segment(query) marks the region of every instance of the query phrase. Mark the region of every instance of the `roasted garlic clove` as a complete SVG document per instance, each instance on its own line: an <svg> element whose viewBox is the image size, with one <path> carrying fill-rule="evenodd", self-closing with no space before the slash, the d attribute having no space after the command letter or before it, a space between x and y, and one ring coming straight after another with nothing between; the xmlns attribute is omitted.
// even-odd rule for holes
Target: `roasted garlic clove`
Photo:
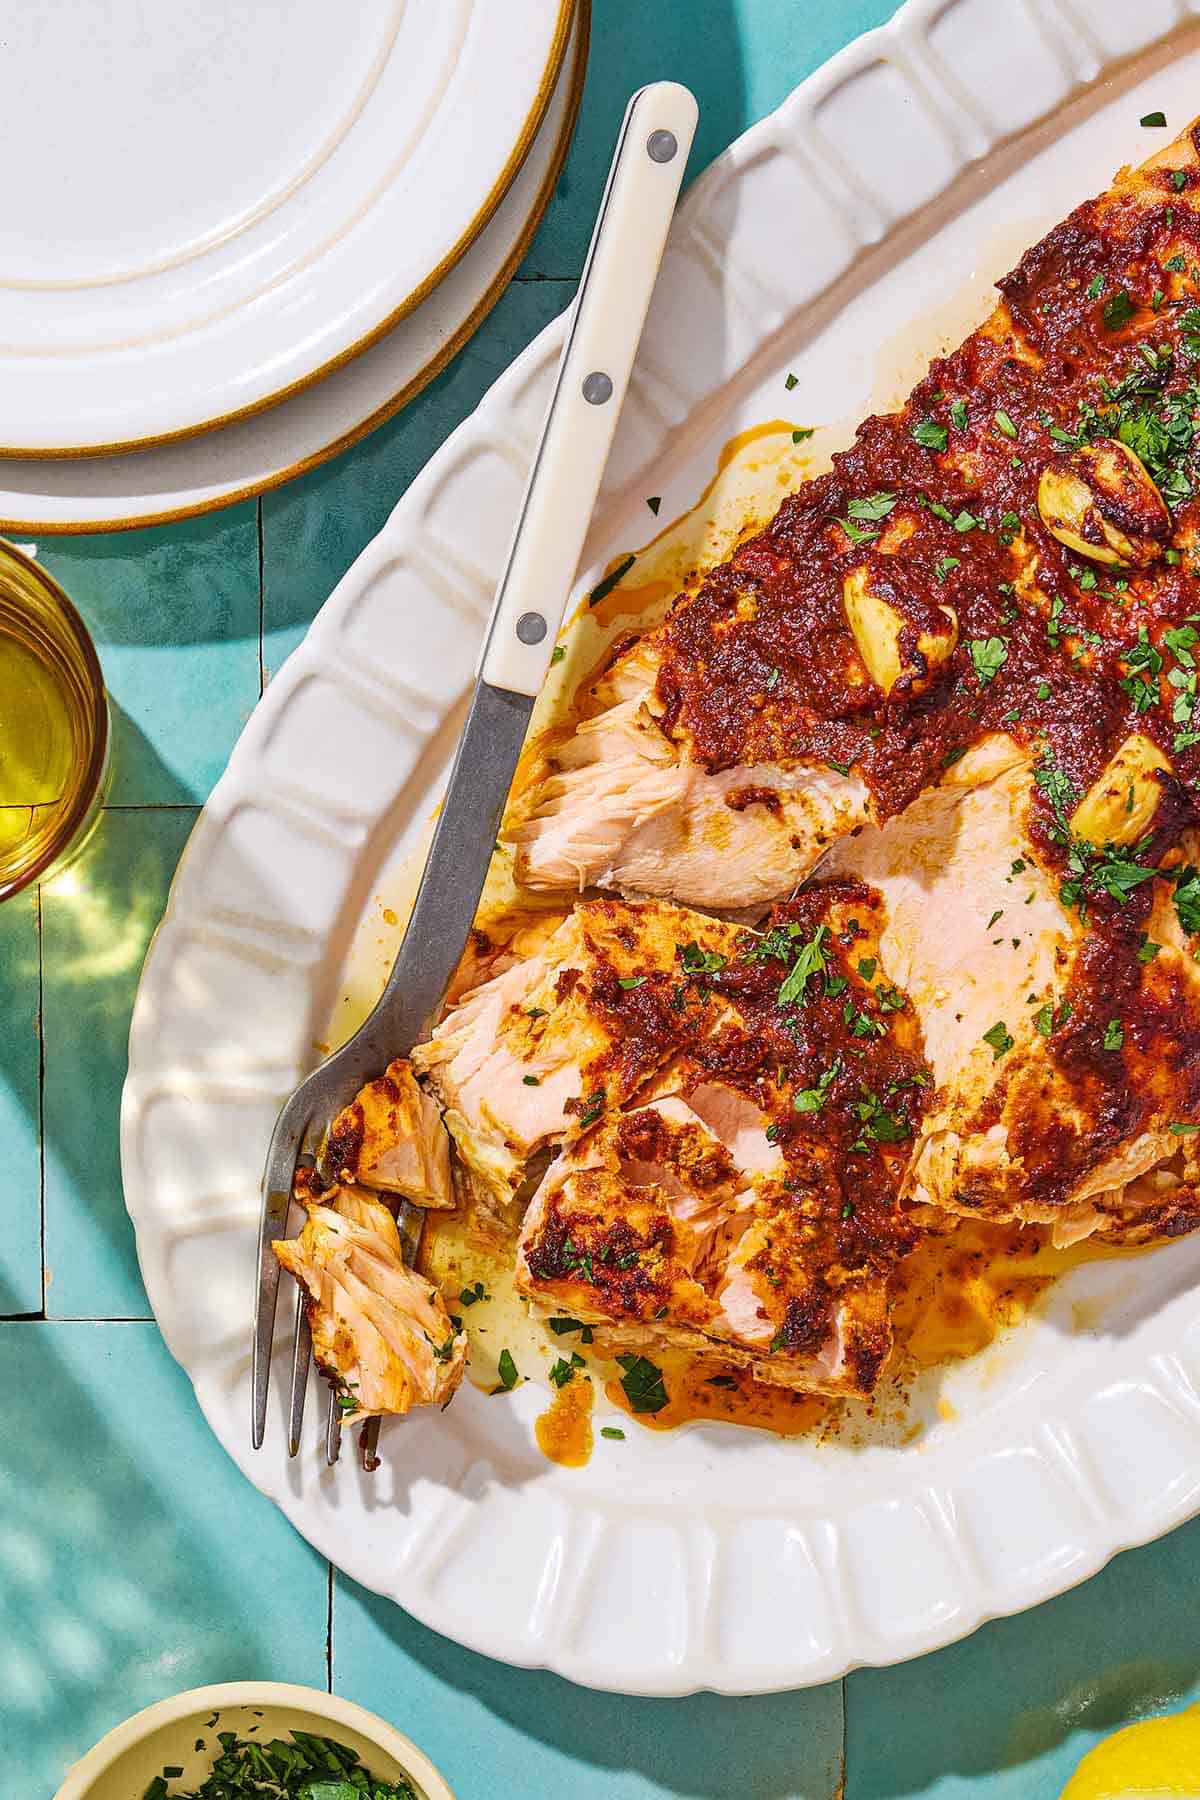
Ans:
<svg viewBox="0 0 1200 1800"><path fill-rule="evenodd" d="M1099 846L1108 843L1126 845L1136 842L1151 826L1163 792L1157 773L1169 771L1170 764L1157 744L1140 732L1125 740L1077 807L1070 821L1073 833Z"/></svg>
<svg viewBox="0 0 1200 1800"><path fill-rule="evenodd" d="M1046 527L1065 547L1100 564L1119 566L1146 566L1160 556L1171 527L1170 514L1156 485L1136 453L1117 439L1101 439L1044 468L1039 484L1037 508Z"/></svg>
<svg viewBox="0 0 1200 1800"><path fill-rule="evenodd" d="M888 694L903 678L909 691L919 693L939 667L951 657L958 640L957 618L952 609L943 605L938 609L945 621L944 629L935 633L924 631L918 635L894 606L871 590L869 570L863 566L848 573L843 582L843 608L862 660L874 683Z"/></svg>

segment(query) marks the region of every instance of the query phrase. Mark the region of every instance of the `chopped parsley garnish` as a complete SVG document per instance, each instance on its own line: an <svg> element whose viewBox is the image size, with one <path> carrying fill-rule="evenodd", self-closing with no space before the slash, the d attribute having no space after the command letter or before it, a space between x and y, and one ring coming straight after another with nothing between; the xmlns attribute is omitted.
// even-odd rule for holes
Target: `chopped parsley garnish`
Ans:
<svg viewBox="0 0 1200 1800"><path fill-rule="evenodd" d="M968 408L962 400L955 400L950 406L950 413L952 424L957 431L964 431L968 428L969 420Z"/></svg>
<svg viewBox="0 0 1200 1800"><path fill-rule="evenodd" d="M844 763L832 758L826 758L826 766L844 776L849 777L854 765L854 760Z"/></svg>
<svg viewBox="0 0 1200 1800"><path fill-rule="evenodd" d="M560 1389L573 1379L578 1369L586 1368L585 1360L577 1352L573 1352L569 1360L560 1356L548 1371L549 1378L555 1387Z"/></svg>
<svg viewBox="0 0 1200 1800"><path fill-rule="evenodd" d="M1008 413L1002 409L997 409L994 415L994 422L997 428L1002 434L1011 439L1017 438L1018 434L1017 428Z"/></svg>
<svg viewBox="0 0 1200 1800"><path fill-rule="evenodd" d="M591 1326L575 1318L563 1316L550 1317L546 1322L550 1330L557 1336L577 1332L581 1333L581 1342L587 1346L593 1342L593 1330Z"/></svg>
<svg viewBox="0 0 1200 1800"><path fill-rule="evenodd" d="M509 1350L506 1348L501 1351L498 1361L499 1388L492 1391L511 1391L521 1379L513 1358Z"/></svg>
<svg viewBox="0 0 1200 1800"><path fill-rule="evenodd" d="M588 598L589 607L594 607L611 593L634 565L636 558L634 554L629 554L616 564L613 568L591 591Z"/></svg>
<svg viewBox="0 0 1200 1800"><path fill-rule="evenodd" d="M720 1374L706 1379L705 1385L726 1389L736 1390L738 1383L732 1375Z"/></svg>
<svg viewBox="0 0 1200 1800"><path fill-rule="evenodd" d="M203 1783L188 1795L176 1794L171 1800L369 1800L416 1800L416 1791L405 1777L383 1779L370 1773L353 1749L333 1739L293 1729L289 1741L277 1737L267 1743L241 1737L231 1730L216 1733L221 1750ZM168 1800L166 1781L178 1778L183 1772L182 1765L168 1764L146 1789L142 1800ZM203 1749L203 1740L197 1740L196 1749Z"/></svg>
<svg viewBox="0 0 1200 1800"><path fill-rule="evenodd" d="M1140 126L1147 128L1163 128L1167 124L1165 113L1161 110L1155 110L1142 116L1140 120Z"/></svg>
<svg viewBox="0 0 1200 1800"><path fill-rule="evenodd" d="M953 520L955 531L963 535L982 526L982 521L968 510L963 508Z"/></svg>
<svg viewBox="0 0 1200 1800"><path fill-rule="evenodd" d="M793 372L789 372L786 376L785 381L785 387L787 391L792 391L798 384L798 378Z"/></svg>
<svg viewBox="0 0 1200 1800"><path fill-rule="evenodd" d="M1200 1123L1171 1122L1168 1126L1168 1133L1178 1136L1188 1135L1200 1132Z"/></svg>
<svg viewBox="0 0 1200 1800"><path fill-rule="evenodd" d="M1103 274L1097 273L1089 284L1086 291L1089 298L1093 300L1099 299L1103 293L1105 285L1105 278Z"/></svg>
<svg viewBox="0 0 1200 1800"><path fill-rule="evenodd" d="M606 1101L605 1089L600 1089L593 1093L585 1103L585 1109L580 1118L580 1128L584 1129L592 1125L601 1117Z"/></svg>
<svg viewBox="0 0 1200 1800"><path fill-rule="evenodd" d="M983 1041L992 1048L995 1062L1013 1048L1015 1041L1009 1032L1004 1021L997 1021L983 1036Z"/></svg>
<svg viewBox="0 0 1200 1800"><path fill-rule="evenodd" d="M794 1110L800 1113L818 1112L823 1108L831 1083L843 1072L844 1066L839 1056L820 1076L815 1087L801 1090L796 1094L793 1103Z"/></svg>
<svg viewBox="0 0 1200 1800"><path fill-rule="evenodd" d="M1187 175L1185 171L1180 168L1172 172L1171 179L1172 186L1177 192L1183 190L1187 184Z"/></svg>
<svg viewBox="0 0 1200 1800"><path fill-rule="evenodd" d="M869 982L873 980L877 967L877 960L873 958L865 958L859 960L857 964L857 971L864 981Z"/></svg>
<svg viewBox="0 0 1200 1800"><path fill-rule="evenodd" d="M535 1087L540 1085L540 1078L527 1074L522 1077L523 1085Z"/></svg>
<svg viewBox="0 0 1200 1800"><path fill-rule="evenodd" d="M647 976L643 974L638 976L619 978L619 984L620 988L627 991L631 991L638 988L646 982Z"/></svg>
<svg viewBox="0 0 1200 1800"><path fill-rule="evenodd" d="M860 544L871 541L878 536L878 524L892 512L897 503L897 496L884 491L880 491L870 496L851 500L848 506L846 518L839 518L838 522L854 544Z"/></svg>
<svg viewBox="0 0 1200 1800"><path fill-rule="evenodd" d="M825 973L828 965L823 946L830 935L828 925L822 924L817 929L812 939L801 946L791 969L779 991L777 1003L781 1007L789 1005L804 997L808 981L814 976Z"/></svg>
<svg viewBox="0 0 1200 1800"><path fill-rule="evenodd" d="M601 1428L600 1436L606 1439L618 1441L625 1441L625 1434L623 1430L615 1427L607 1426Z"/></svg>
<svg viewBox="0 0 1200 1800"><path fill-rule="evenodd" d="M796 444L809 439L815 434L815 428L794 428L791 434L792 442Z"/></svg>
<svg viewBox="0 0 1200 1800"><path fill-rule="evenodd" d="M1006 639L996 636L985 639L969 639L967 646L975 672L981 686L986 686L997 676L1008 659L1008 644Z"/></svg>
<svg viewBox="0 0 1200 1800"><path fill-rule="evenodd" d="M483 1281L479 1280L475 1283L464 1288L460 1293L459 1302L463 1307L468 1307L491 1298L485 1289Z"/></svg>
<svg viewBox="0 0 1200 1800"><path fill-rule="evenodd" d="M1175 883L1174 902L1181 927L1189 936L1200 932L1200 870L1193 866L1189 865L1170 871Z"/></svg>
<svg viewBox="0 0 1200 1800"><path fill-rule="evenodd" d="M1141 964L1147 964L1158 956L1162 948L1161 944L1150 939L1143 932L1137 954L1137 961Z"/></svg>
<svg viewBox="0 0 1200 1800"><path fill-rule="evenodd" d="M776 666L771 669L766 680L765 686L768 691L773 690L778 683L780 676L780 669Z"/></svg>
<svg viewBox="0 0 1200 1800"><path fill-rule="evenodd" d="M1160 699L1159 676L1163 667L1163 658L1159 650L1150 642L1146 625L1139 627L1138 641L1125 652L1124 660L1131 673L1120 681L1120 687L1129 695L1138 714L1146 713Z"/></svg>
<svg viewBox="0 0 1200 1800"><path fill-rule="evenodd" d="M565 647L561 645L556 645L551 656L551 666L555 666L565 658L566 652Z"/></svg>
<svg viewBox="0 0 1200 1800"><path fill-rule="evenodd" d="M939 582L944 582L948 574L961 566L961 559L947 554L934 564L934 574Z"/></svg>
<svg viewBox="0 0 1200 1800"><path fill-rule="evenodd" d="M917 444L937 452L945 452L948 442L948 428L929 417L910 427L910 435Z"/></svg>
<svg viewBox="0 0 1200 1800"><path fill-rule="evenodd" d="M997 909L991 915L985 929L990 930L1002 916L1004 909Z"/></svg>
<svg viewBox="0 0 1200 1800"><path fill-rule="evenodd" d="M1043 1005L1034 1016L1034 1024L1040 1034L1047 1037L1064 1026L1070 1018L1072 1011L1071 1003L1064 1000L1056 1012L1051 1002Z"/></svg>
<svg viewBox="0 0 1200 1800"><path fill-rule="evenodd" d="M1102 1049L1112 1052L1121 1050L1124 1042L1124 1033L1123 1024L1120 1019L1115 1018L1109 1020L1106 1026L1102 1042Z"/></svg>
<svg viewBox="0 0 1200 1800"><path fill-rule="evenodd" d="M864 1084L860 1084L861 1099L853 1104L852 1110L859 1122L862 1136L878 1143L895 1143L905 1141L912 1136L912 1127L906 1115L900 1112L890 1113L877 1095ZM850 1148L859 1148L857 1143Z"/></svg>
<svg viewBox="0 0 1200 1800"><path fill-rule="evenodd" d="M690 975L704 975L717 973L726 966L728 958L719 952L703 950L694 940L683 946L676 946L683 969Z"/></svg>
<svg viewBox="0 0 1200 1800"><path fill-rule="evenodd" d="M661 496L656 495L647 498L646 503L653 515L657 516L659 512L661 504Z"/></svg>
<svg viewBox="0 0 1200 1800"><path fill-rule="evenodd" d="M633 1412L655 1414L667 1406L668 1398L660 1369L645 1357L632 1354L621 1354L616 1359L623 1372L620 1383Z"/></svg>
<svg viewBox="0 0 1200 1800"><path fill-rule="evenodd" d="M1112 332L1121 329L1135 313L1135 307L1126 289L1122 288L1107 301L1103 308L1103 316L1106 327Z"/></svg>

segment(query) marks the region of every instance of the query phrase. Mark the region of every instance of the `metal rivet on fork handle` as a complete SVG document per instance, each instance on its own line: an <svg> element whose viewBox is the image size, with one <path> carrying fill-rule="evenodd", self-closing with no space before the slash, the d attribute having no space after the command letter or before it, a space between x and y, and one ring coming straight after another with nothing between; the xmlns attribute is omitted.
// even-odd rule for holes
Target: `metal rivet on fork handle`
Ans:
<svg viewBox="0 0 1200 1800"><path fill-rule="evenodd" d="M548 627L546 619L537 612L529 611L519 616L515 627L516 635L521 644L534 645L542 641L546 635Z"/></svg>
<svg viewBox="0 0 1200 1800"><path fill-rule="evenodd" d="M672 131L661 129L651 133L647 140L646 148L651 160L660 163L669 163L675 156L678 149L677 139Z"/></svg>
<svg viewBox="0 0 1200 1800"><path fill-rule="evenodd" d="M613 395L613 383L609 374L599 371L589 373L582 384L583 399L594 405L605 404Z"/></svg>

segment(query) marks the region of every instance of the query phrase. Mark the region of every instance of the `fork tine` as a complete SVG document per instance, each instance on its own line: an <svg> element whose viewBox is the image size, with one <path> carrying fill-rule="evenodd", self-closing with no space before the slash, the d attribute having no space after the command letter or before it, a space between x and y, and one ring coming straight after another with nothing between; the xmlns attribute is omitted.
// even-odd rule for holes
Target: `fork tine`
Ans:
<svg viewBox="0 0 1200 1800"><path fill-rule="evenodd" d="M294 1459L299 1450L310 1363L312 1359L312 1342L306 1292L297 1285L292 1353L290 1400L289 1453Z"/></svg>
<svg viewBox="0 0 1200 1800"><path fill-rule="evenodd" d="M340 1412L336 1391L331 1384L329 1390L329 1396L326 1426L326 1461L329 1466L336 1464L340 1456L341 1434Z"/></svg>
<svg viewBox="0 0 1200 1800"><path fill-rule="evenodd" d="M258 1278L252 1364L253 1413L252 1418L252 1442L255 1449L261 1448L265 1432L270 1368L281 1266L270 1247L285 1228L288 1208L287 1192L267 1190L265 1194L260 1229Z"/></svg>
<svg viewBox="0 0 1200 1800"><path fill-rule="evenodd" d="M381 1425L381 1418L377 1414L366 1422L360 1434L359 1445L360 1466L365 1473L373 1473L378 1466L377 1451Z"/></svg>

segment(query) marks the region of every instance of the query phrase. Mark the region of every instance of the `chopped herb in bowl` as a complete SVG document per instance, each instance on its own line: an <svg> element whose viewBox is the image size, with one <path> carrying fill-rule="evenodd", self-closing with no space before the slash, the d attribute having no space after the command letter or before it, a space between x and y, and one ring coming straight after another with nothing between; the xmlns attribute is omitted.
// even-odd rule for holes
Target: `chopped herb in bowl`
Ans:
<svg viewBox="0 0 1200 1800"><path fill-rule="evenodd" d="M226 1730L215 1734L220 1748L212 1769L199 1788L185 1792L167 1785L183 1771L171 1764L152 1780L139 1800L417 1800L416 1790L404 1777L394 1781L373 1776L350 1748L330 1738L310 1734L294 1729L289 1742L279 1738L261 1744Z"/></svg>

